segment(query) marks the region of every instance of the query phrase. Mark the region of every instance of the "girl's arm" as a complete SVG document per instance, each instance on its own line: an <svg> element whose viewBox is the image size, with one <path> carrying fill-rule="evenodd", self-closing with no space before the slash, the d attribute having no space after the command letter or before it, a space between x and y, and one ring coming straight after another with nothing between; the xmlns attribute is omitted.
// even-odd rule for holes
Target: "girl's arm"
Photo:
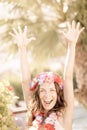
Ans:
<svg viewBox="0 0 87 130"><path fill-rule="evenodd" d="M24 45L22 48L19 48L20 56L20 60L21 74L22 82L22 86L24 97L24 99L26 103L26 104L28 108L28 103L30 99L31 95L30 91L29 90L29 86L31 79L30 68L29 67L28 60L27 49Z"/></svg>
<svg viewBox="0 0 87 130"><path fill-rule="evenodd" d="M67 104L67 105L64 116L64 126L65 130L72 130L72 122L74 107L74 100L73 85L73 70L74 66L75 52L76 44L80 34L84 29L85 28L81 28L80 30L80 24L78 23L76 24L74 20L71 25L69 23L68 26L68 30L66 34L64 33L66 40L67 38L68 44L67 53L65 65L64 70L64 98Z"/></svg>
<svg viewBox="0 0 87 130"><path fill-rule="evenodd" d="M31 80L31 76L30 69L28 62L27 48L27 44L32 40L32 38L28 39L27 36L27 29L26 25L23 32L21 28L19 27L21 26L18 26L18 31L15 29L13 29L13 33L9 33L13 36L13 39L14 37L17 43L20 55L20 65L21 69L22 83L23 92L25 101L27 106L28 106L28 102L30 98L31 94L31 92L29 90L29 85Z"/></svg>

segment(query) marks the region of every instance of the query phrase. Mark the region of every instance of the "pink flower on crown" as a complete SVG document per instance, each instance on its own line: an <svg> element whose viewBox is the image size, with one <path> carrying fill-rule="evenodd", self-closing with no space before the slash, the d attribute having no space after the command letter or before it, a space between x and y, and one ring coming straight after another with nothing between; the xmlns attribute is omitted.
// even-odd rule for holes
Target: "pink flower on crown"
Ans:
<svg viewBox="0 0 87 130"><path fill-rule="evenodd" d="M58 76L52 72L43 72L35 78L33 80L30 85L30 90L34 90L37 86L42 84L46 82L50 83L54 83L55 82L59 84L60 89L63 89L63 80Z"/></svg>
<svg viewBox="0 0 87 130"><path fill-rule="evenodd" d="M37 77L37 78L39 85L43 84L45 82L50 82L48 83L53 82L54 82L54 81L53 77L52 72L43 72L42 74Z"/></svg>

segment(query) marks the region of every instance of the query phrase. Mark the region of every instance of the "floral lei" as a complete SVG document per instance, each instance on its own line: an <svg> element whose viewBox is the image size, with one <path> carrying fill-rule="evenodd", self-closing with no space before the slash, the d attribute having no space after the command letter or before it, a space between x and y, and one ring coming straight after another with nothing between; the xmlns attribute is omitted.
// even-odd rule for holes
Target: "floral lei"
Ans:
<svg viewBox="0 0 87 130"><path fill-rule="evenodd" d="M44 121L44 127L43 125L44 129L45 130L56 130L55 127L55 123L57 119L57 114L55 113L51 113ZM36 130L39 130L40 127L43 122L44 116L44 114L43 113L39 113L36 117L34 121L32 122L33 128L34 126Z"/></svg>

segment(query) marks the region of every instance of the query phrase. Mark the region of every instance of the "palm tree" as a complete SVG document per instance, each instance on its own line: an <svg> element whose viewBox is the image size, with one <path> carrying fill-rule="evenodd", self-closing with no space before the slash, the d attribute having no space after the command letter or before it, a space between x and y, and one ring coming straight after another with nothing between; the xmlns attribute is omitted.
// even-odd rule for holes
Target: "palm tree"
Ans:
<svg viewBox="0 0 87 130"><path fill-rule="evenodd" d="M48 0L49 1L44 0L44 2L42 2L39 0L32 1L32 0L21 1L16 1L10 0L10 3L4 2L3 4L5 4L4 7L7 3L7 6L11 6L10 7L8 11L7 16L1 18L1 27L2 25L6 26L6 28L5 33L2 33L2 40L4 45L4 42L7 49L7 44L5 43L8 43L8 46L12 49L8 49L13 52L12 53L16 51L17 49L17 48L16 44L13 44L13 42L9 33L12 29L13 27L16 28L19 23L23 28L26 24L28 26L29 30L28 36L32 35L35 36L36 38L35 43L34 41L29 44L29 49L34 53L32 54L37 55L35 58L38 56L38 60L39 58L41 60L43 56L43 60L45 55L45 61L49 51L49 55L53 56L58 55L58 44L57 44L59 40L58 33L58 28L59 30L58 24L64 21L65 19L65 17L63 11L63 4L62 2L60 3L56 1L52 1ZM9 0L7 1L9 2ZM50 43L50 47L49 45ZM32 31L32 34L31 33Z"/></svg>
<svg viewBox="0 0 87 130"><path fill-rule="evenodd" d="M23 27L27 25L29 29L28 36L29 37L33 35L36 39L35 41L31 41L29 44L28 48L31 53L35 59L34 62L35 65L39 64L43 62L43 64L47 62L45 61L53 57L57 57L61 55L61 53L64 54L66 50L65 45L64 47L65 44L62 37L61 38L60 30L62 29L66 29L66 21L70 21L73 19L77 20L75 21L80 21L82 26L85 26L85 30L81 38L78 42L77 47L75 67L76 77L81 98L85 103L86 101L86 93L87 85L86 87L87 81L87 62L86 64L87 58L86 59L87 51L86 47L87 48L86 44L87 40L87 23L86 25L87 19L87 8L86 10L87 5L87 1L85 0L70 0L72 1L66 0L42 0L44 1L38 0L24 0L20 1L16 0L15 1L11 0L6 0L9 2L3 2L4 6L9 7L6 13L7 13L6 17L2 17L4 16L2 15L0 22L1 27L5 28L5 32L2 33L2 37L1 39L3 43L3 46L1 43L1 49L2 51L4 47L5 54L7 51L10 52L10 55L15 53L16 51L17 53L17 48L16 44L12 44L16 42L10 37L9 33L12 29L13 27L17 28L18 23L19 24ZM81 95L84 95L84 97L82 96Z"/></svg>

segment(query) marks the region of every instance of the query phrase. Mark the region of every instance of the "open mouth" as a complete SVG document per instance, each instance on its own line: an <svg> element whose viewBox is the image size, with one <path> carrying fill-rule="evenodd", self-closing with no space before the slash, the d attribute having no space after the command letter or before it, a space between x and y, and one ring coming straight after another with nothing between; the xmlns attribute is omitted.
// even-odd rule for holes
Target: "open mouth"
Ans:
<svg viewBox="0 0 87 130"><path fill-rule="evenodd" d="M51 101L44 101L44 103L49 105L50 104L51 104L53 100L49 100Z"/></svg>

